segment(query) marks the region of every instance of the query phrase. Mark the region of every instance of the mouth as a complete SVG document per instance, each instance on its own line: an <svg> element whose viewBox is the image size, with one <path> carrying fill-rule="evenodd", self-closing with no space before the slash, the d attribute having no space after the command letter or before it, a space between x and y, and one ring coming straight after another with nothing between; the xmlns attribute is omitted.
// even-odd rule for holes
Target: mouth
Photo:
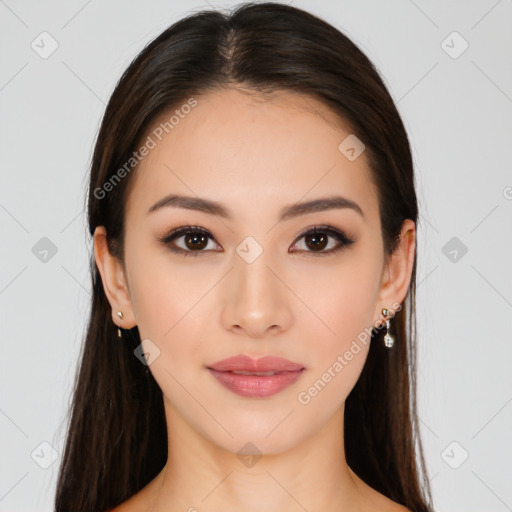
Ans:
<svg viewBox="0 0 512 512"><path fill-rule="evenodd" d="M263 398L277 394L290 386L298 380L306 368L302 365L282 358L267 356L256 360L242 355L226 359L206 367L220 384L237 395L252 398Z"/></svg>
<svg viewBox="0 0 512 512"><path fill-rule="evenodd" d="M262 372L237 371L231 371L230 373L236 374L239 375L248 375L267 376L274 375L281 372L274 371Z"/></svg>
<svg viewBox="0 0 512 512"><path fill-rule="evenodd" d="M207 367L219 371L246 372L250 374L259 373L293 371L298 371L306 367L302 364L293 362L283 358L274 356L266 356L256 359L250 357L245 355L237 355L217 362Z"/></svg>

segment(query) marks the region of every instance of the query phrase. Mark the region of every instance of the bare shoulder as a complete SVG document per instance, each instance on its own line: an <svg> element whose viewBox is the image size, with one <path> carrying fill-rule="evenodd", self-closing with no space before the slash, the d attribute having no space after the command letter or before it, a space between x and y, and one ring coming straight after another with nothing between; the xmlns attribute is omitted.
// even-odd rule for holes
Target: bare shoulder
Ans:
<svg viewBox="0 0 512 512"><path fill-rule="evenodd" d="M147 494L147 490L143 489L137 493L124 502L120 504L116 507L106 512L140 512L146 510L148 505Z"/></svg>
<svg viewBox="0 0 512 512"><path fill-rule="evenodd" d="M395 512L412 512L412 511L404 506L394 502L392 503L395 503L396 508L395 509L394 508Z"/></svg>
<svg viewBox="0 0 512 512"><path fill-rule="evenodd" d="M349 471L364 501L364 511L373 512L377 511L382 512L412 512L410 509L392 500L374 489L367 484L360 478L349 468Z"/></svg>
<svg viewBox="0 0 512 512"><path fill-rule="evenodd" d="M412 512L411 510L404 506L377 492L378 496L372 496L371 505L371 510L377 510L380 512Z"/></svg>
<svg viewBox="0 0 512 512"><path fill-rule="evenodd" d="M131 498L116 507L110 510L106 511L107 512L133 512L135 509L132 500L132 498Z"/></svg>
<svg viewBox="0 0 512 512"><path fill-rule="evenodd" d="M381 494L380 493L377 497L375 496L372 497L368 510L383 512L412 512L411 510L404 506L396 502Z"/></svg>
<svg viewBox="0 0 512 512"><path fill-rule="evenodd" d="M162 478L165 473L162 471L144 487L124 502L111 510L105 511L106 512L143 512L150 509L155 497L155 493L162 482Z"/></svg>
<svg viewBox="0 0 512 512"><path fill-rule="evenodd" d="M137 507L137 503L131 498L116 507L106 512L134 512L138 510L140 511L142 509Z"/></svg>
<svg viewBox="0 0 512 512"><path fill-rule="evenodd" d="M392 512L412 512L411 510L404 506L392 500L386 496L369 487L369 490L367 496L369 506L367 511Z"/></svg>

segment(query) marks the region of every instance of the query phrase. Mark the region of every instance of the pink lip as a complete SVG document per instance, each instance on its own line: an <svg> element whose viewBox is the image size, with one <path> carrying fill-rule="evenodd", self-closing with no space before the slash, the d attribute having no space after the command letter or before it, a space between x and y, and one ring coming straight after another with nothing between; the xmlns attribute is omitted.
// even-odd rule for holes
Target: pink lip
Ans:
<svg viewBox="0 0 512 512"><path fill-rule="evenodd" d="M304 366L279 357L267 356L255 360L247 356L240 355L219 361L208 367L211 374L225 387L236 394L247 397L266 397L271 396L285 389L295 382L305 370ZM235 371L254 372L264 372L275 371L274 375L263 376L257 375L244 375L231 373Z"/></svg>
<svg viewBox="0 0 512 512"><path fill-rule="evenodd" d="M304 365L292 362L283 358L272 356L267 356L257 359L253 359L244 355L238 355L217 362L207 367L219 371L240 371L259 372L274 371L278 372L285 371L298 371L304 368Z"/></svg>

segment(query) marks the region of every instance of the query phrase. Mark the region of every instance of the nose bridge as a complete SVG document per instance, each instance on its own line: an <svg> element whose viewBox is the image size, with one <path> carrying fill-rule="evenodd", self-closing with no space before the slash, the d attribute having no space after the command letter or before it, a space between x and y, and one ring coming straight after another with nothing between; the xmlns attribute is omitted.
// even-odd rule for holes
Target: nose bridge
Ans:
<svg viewBox="0 0 512 512"><path fill-rule="evenodd" d="M286 328L290 318L289 306L286 297L286 288L275 275L279 275L278 265L270 250L264 250L262 246L255 241L246 239L238 246L234 255L233 284L230 288L231 297L228 298L225 313L228 328L235 326L243 329L252 336L263 335L268 328L275 326Z"/></svg>
<svg viewBox="0 0 512 512"><path fill-rule="evenodd" d="M235 266L236 282L237 282L236 291L239 301L244 301L247 305L251 304L256 308L261 308L263 304L270 304L276 300L279 292L274 274L269 269L276 264L272 261L270 250L262 250L257 254L257 248L251 246L251 242L246 242L237 248L237 254ZM248 248L248 252L242 252Z"/></svg>

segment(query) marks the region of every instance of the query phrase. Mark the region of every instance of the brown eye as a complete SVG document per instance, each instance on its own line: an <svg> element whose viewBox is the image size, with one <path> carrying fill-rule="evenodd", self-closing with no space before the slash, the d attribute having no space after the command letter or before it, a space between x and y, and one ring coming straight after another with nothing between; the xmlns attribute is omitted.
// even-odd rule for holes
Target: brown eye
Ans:
<svg viewBox="0 0 512 512"><path fill-rule="evenodd" d="M203 249L207 246L208 240L206 236L200 233L192 233L183 236L185 244L189 249L194 250L199 250Z"/></svg>
<svg viewBox="0 0 512 512"><path fill-rule="evenodd" d="M313 234L309 234L305 236L305 241L307 246L313 250L323 250L327 246L328 240L328 236L324 233L315 233Z"/></svg>
<svg viewBox="0 0 512 512"><path fill-rule="evenodd" d="M164 244L173 252L187 256L196 256L209 251L205 250L208 246L209 241L214 239L213 238L210 233L202 228L191 226L184 226L174 230L167 235L159 239Z"/></svg>
<svg viewBox="0 0 512 512"><path fill-rule="evenodd" d="M329 255L349 246L355 242L344 233L330 226L319 226L304 232L297 240L304 240L304 246L291 252L302 252L316 256ZM214 240L210 233L202 228L193 226L184 226L174 230L167 235L158 239L173 252L186 256L197 256L202 253L206 253L216 249L215 245L209 250L207 249L209 242ZM333 244L330 239L338 242ZM301 245L296 242L294 245Z"/></svg>
<svg viewBox="0 0 512 512"><path fill-rule="evenodd" d="M355 240L350 238L344 233L330 226L318 226L303 233L299 236L298 240L304 239L304 245L301 249L299 246L299 252L304 252L316 256L320 256L332 254L353 244ZM326 249L329 245L329 239L331 238L339 242ZM293 245L301 245L297 243Z"/></svg>

